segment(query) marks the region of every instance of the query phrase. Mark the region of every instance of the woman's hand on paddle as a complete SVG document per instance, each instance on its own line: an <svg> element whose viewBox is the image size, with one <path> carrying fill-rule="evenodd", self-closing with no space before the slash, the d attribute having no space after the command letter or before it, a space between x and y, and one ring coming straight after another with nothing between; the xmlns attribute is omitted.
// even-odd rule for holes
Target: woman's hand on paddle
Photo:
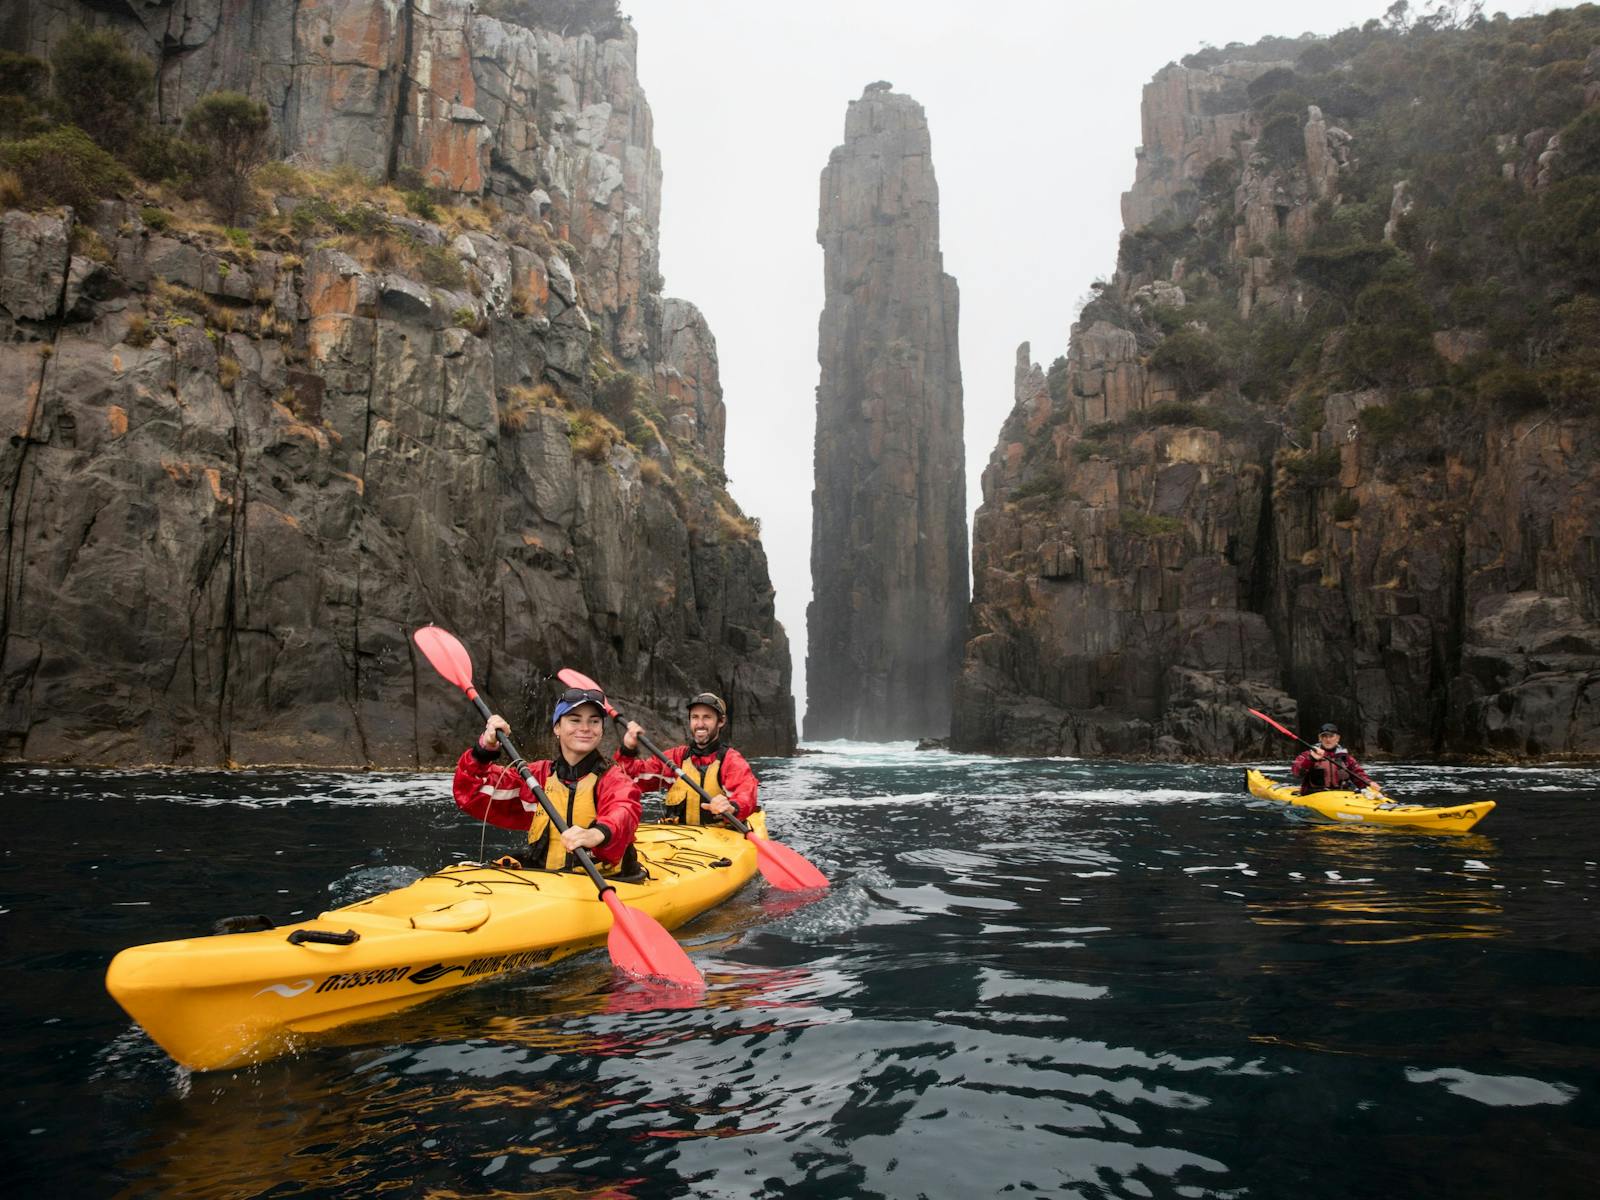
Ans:
<svg viewBox="0 0 1600 1200"><path fill-rule="evenodd" d="M643 731L642 726L636 721L628 721L622 740L622 745L631 752L637 751L639 745L638 738Z"/></svg>
<svg viewBox="0 0 1600 1200"><path fill-rule="evenodd" d="M499 749L498 733L502 731L510 734L510 725L498 713L490 716L486 722L484 729L478 740L478 744L487 752Z"/></svg>
<svg viewBox="0 0 1600 1200"><path fill-rule="evenodd" d="M602 844L606 835L600 830L589 827L570 826L561 835L561 842L569 853L580 848L591 849Z"/></svg>

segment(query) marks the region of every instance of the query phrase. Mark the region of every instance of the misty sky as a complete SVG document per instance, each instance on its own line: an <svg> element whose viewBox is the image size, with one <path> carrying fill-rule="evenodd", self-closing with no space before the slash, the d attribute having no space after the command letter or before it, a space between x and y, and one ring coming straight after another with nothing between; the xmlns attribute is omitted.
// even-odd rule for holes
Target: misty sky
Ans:
<svg viewBox="0 0 1600 1200"><path fill-rule="evenodd" d="M811 594L809 555L818 322L823 302L821 249L816 242L820 172L842 136L847 103L880 78L919 101L927 112L941 200L941 241L945 268L959 283L969 513L980 502L979 477L1012 404L1013 356L1023 340L1042 366L1066 351L1070 323L1092 281L1112 274L1121 226L1119 200L1133 179L1142 86L1158 68L1208 44L1252 43L1264 35L1328 34L1382 15L1388 0L1327 0L1306 4L1243 0L1125 0L1115 3L1057 0L788 0L622 0L639 34L639 73L653 112L664 171L661 258L667 293L700 306L717 340L727 411L727 466L732 494L762 525L781 619L793 646L797 718L805 712L805 610ZM1487 4L1517 16L1554 4Z"/></svg>

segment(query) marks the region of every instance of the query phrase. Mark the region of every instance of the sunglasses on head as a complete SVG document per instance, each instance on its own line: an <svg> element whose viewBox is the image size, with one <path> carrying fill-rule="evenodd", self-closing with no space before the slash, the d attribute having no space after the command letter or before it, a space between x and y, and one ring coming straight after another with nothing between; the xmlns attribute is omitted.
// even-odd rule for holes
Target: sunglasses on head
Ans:
<svg viewBox="0 0 1600 1200"><path fill-rule="evenodd" d="M557 698L557 704L575 705L587 702L596 704L605 710L606 705L606 699L603 692L595 689L569 688L561 693Z"/></svg>

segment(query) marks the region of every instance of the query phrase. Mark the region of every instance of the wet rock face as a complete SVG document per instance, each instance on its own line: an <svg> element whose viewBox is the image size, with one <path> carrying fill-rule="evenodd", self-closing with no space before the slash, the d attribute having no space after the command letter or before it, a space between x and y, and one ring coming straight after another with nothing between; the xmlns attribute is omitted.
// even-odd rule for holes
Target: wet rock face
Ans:
<svg viewBox="0 0 1600 1200"><path fill-rule="evenodd" d="M1259 465L1268 454L1259 440L1197 428L1145 428L1122 446L1083 437L1086 429L1120 421L1170 397L1172 384L1143 366L1133 334L1101 320L1075 327L1065 386L1053 393L1025 343L1018 350L1015 406L983 477L984 498L974 524L972 635L955 692L952 746L1007 753L1160 756L1260 752L1260 726L1246 711L1254 706L1292 724L1297 706L1283 688L1273 632L1263 613L1253 610L1252 562L1266 554L1261 514L1270 477Z"/></svg>
<svg viewBox="0 0 1600 1200"><path fill-rule="evenodd" d="M1397 470L1361 432L1360 411L1392 399L1378 390L1320 395L1321 426L1293 429L1289 417L1243 403L1228 385L1171 379L1154 364L1162 336L1144 312L1184 313L1185 261L1177 258L1169 279L1124 269L1083 312L1061 366L1047 379L1025 343L1018 352L1014 404L983 477L983 502L974 521L972 632L955 692L952 747L1002 752L1251 758L1292 748L1247 713L1256 707L1292 727L1334 718L1365 754L1600 755L1600 572L1593 541L1600 524L1600 446L1592 420L1546 411L1488 423L1477 445L1452 446L1431 460ZM1144 145L1123 212L1129 233L1193 200L1196 183L1219 158L1237 183L1194 218L1224 232L1225 271L1237 271L1241 317L1262 304L1289 321L1304 315L1303 300L1253 247L1272 238L1303 246L1362 147L1312 106L1305 115L1303 158L1289 166L1261 154L1243 88L1275 63L1165 68L1144 91ZM1440 356L1458 362L1479 348L1471 331L1440 331L1433 340ZM1412 203L1406 184L1396 184L1389 230ZM1538 187L1532 158L1507 176ZM1550 131L1534 131L1527 145L1543 149Z"/></svg>
<svg viewBox="0 0 1600 1200"><path fill-rule="evenodd" d="M454 631L472 652L478 686L520 731L523 751L544 754L556 669L571 665L597 678L661 740L677 734L687 696L711 688L729 700L736 743L752 753L790 753L796 741L788 650L760 542L725 517L730 502L719 483L725 419L713 337L693 305L661 297L654 255L659 167L633 65L633 33L600 42L490 23L453 0L388 3L300 3L296 43L268 4L238 22L202 5L94 7L128 36L160 39L182 12L186 52L161 60L164 104L231 84L264 94L288 147L319 161L410 162L468 195L476 185L501 202L500 213L462 231L399 215L388 219L420 245L444 248L462 272L459 287L431 285L403 262L378 266L316 241L244 251L205 231L147 228L136 204L103 204L95 214L5 212L0 225L0 563L0 756L62 761L437 766L453 763L476 723L465 702L415 654L408 633L431 620ZM602 350L647 381L630 435L587 435L581 410L596 404ZM35 52L80 5L36 4L0 23L0 34ZM387 55L403 54L408 20L412 58L452 86L404 108ZM75 223L93 226L106 261L73 254ZM518 106L537 93L560 103L539 113Z"/></svg>
<svg viewBox="0 0 1600 1200"><path fill-rule="evenodd" d="M957 340L957 287L943 271L938 239L938 201L926 118L916 101L875 84L849 106L844 143L834 150L822 175L819 238L824 250L825 303L820 330L812 560L813 600L808 610L808 737L877 740L945 735L949 728L949 686L958 661L968 598L961 384Z"/></svg>
<svg viewBox="0 0 1600 1200"><path fill-rule="evenodd" d="M352 167L373 179L413 178L428 187L468 198L491 196L504 207L549 220L555 236L575 247L574 271L584 280L586 309L624 365L644 372L658 316L660 159L653 143L652 115L636 76L637 38L630 24L606 39L527 28L476 14L472 0L301 0L293 4L230 5L218 0L152 5L133 0L18 0L0 19L0 47L48 58L51 46L75 23L108 25L157 67L159 117L171 126L205 93L234 89L268 105L282 156L313 165Z"/></svg>

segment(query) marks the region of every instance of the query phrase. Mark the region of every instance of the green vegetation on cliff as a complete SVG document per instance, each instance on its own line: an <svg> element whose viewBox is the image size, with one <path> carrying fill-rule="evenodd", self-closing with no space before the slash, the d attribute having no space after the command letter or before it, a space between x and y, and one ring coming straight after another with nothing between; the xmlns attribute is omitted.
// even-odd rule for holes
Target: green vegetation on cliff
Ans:
<svg viewBox="0 0 1600 1200"><path fill-rule="evenodd" d="M1168 211L1124 237L1118 264L1126 295L1144 282L1179 277L1191 300L1185 309L1146 308L1131 325L1154 343L1149 366L1165 373L1185 398L1213 389L1232 390L1286 414L1298 396L1381 388L1390 411L1362 413L1361 431L1390 446L1441 442L1452 434L1541 409L1576 415L1600 409L1600 46L1600 7L1590 5L1517 20L1440 8L1414 21L1402 3L1381 20L1322 39L1276 39L1189 56L1184 65L1205 68L1222 61L1284 64L1206 98L1210 111L1247 114L1232 158L1219 159L1176 194ZM1349 158L1302 228L1283 227L1275 237L1245 241L1235 222L1252 180L1291 187L1306 175L1312 105L1327 127L1349 135ZM1270 302L1242 300L1241 258L1250 260Z"/></svg>

